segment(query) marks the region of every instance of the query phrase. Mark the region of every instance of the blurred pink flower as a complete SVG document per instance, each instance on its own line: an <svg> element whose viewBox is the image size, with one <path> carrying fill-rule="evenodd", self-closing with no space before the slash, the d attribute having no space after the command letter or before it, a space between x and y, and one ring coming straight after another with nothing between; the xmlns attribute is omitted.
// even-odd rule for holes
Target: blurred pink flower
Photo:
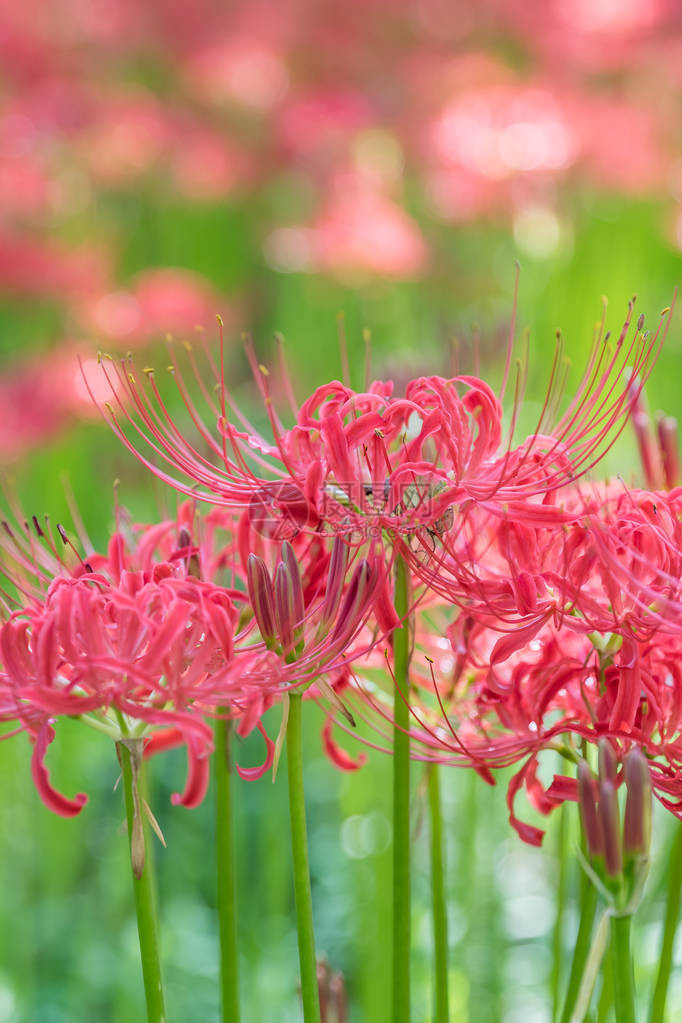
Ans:
<svg viewBox="0 0 682 1023"><path fill-rule="evenodd" d="M250 158L242 147L228 141L222 133L192 128L173 137L170 144L169 169L175 188L189 201L202 202L222 199L249 182L253 174Z"/></svg>
<svg viewBox="0 0 682 1023"><path fill-rule="evenodd" d="M31 153L11 154L5 149L0 151L0 221L28 217L35 218L46 213L50 208L53 189L49 172L36 155Z"/></svg>
<svg viewBox="0 0 682 1023"><path fill-rule="evenodd" d="M79 138L78 147L83 161L96 180L108 186L118 185L149 171L157 162L165 150L173 133L166 109L150 95L119 96L108 96L99 105L98 113Z"/></svg>
<svg viewBox="0 0 682 1023"><path fill-rule="evenodd" d="M279 114L276 124L278 140L285 154L290 157L329 161L347 149L348 141L355 133L371 124L373 120L372 108L368 98L358 91L330 89L316 91L293 99L286 104Z"/></svg>
<svg viewBox="0 0 682 1023"><path fill-rule="evenodd" d="M108 259L100 247L90 244L72 248L60 242L31 237L27 234L0 232L0 290L12 294L42 296L67 302L80 300L103 289L109 277Z"/></svg>
<svg viewBox="0 0 682 1023"><path fill-rule="evenodd" d="M100 401L109 400L111 389L103 383L102 374L90 346L84 343L64 340L54 352L23 359L0 376L0 405L3 409L3 415L0 419L0 465L16 462L33 448L56 440L63 429L74 419L93 419L97 414L91 395L98 395Z"/></svg>
<svg viewBox="0 0 682 1023"><path fill-rule="evenodd" d="M428 247L417 224L393 199L368 186L358 177L340 175L321 210L310 225L276 229L265 241L265 256L275 268L284 271L302 270L324 272L351 279L373 276L401 279L416 279L425 272L428 264Z"/></svg>
<svg viewBox="0 0 682 1023"><path fill-rule="evenodd" d="M193 334L197 326L204 327L214 324L216 312L227 313L211 287L201 275L180 268L154 268L142 272L134 278L130 289L101 294L89 300L82 313L85 326L110 343L123 345L140 344L160 336Z"/></svg>
<svg viewBox="0 0 682 1023"><path fill-rule="evenodd" d="M256 37L227 37L212 43L205 48L194 53L184 66L184 74L189 90L203 101L211 105L236 104L258 112L267 112L284 98L289 86L289 73L281 53L269 43Z"/></svg>

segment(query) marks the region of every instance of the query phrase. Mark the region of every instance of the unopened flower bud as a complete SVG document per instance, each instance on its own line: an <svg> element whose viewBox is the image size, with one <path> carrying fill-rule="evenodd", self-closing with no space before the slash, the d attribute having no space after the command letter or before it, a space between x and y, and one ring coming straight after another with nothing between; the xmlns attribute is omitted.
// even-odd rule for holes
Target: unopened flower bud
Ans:
<svg viewBox="0 0 682 1023"><path fill-rule="evenodd" d="M582 824L588 851L591 857L600 857L604 855L604 845L601 824L598 814L594 791L594 785L592 773L587 763L582 759L578 766L579 804Z"/></svg>
<svg viewBox="0 0 682 1023"><path fill-rule="evenodd" d="M192 577L196 578L200 578L200 566L198 554L192 550L192 543L191 536L187 528L184 526L180 528L178 535L178 550L188 550L187 566L187 574Z"/></svg>
<svg viewBox="0 0 682 1023"><path fill-rule="evenodd" d="M330 1000L335 1009L335 1023L347 1023L348 1019L348 1001L344 978L342 972L334 972L331 977L329 983Z"/></svg>
<svg viewBox="0 0 682 1023"><path fill-rule="evenodd" d="M615 785L617 772L617 758L612 746L608 739L602 738L599 742L598 763L600 780L608 780Z"/></svg>
<svg viewBox="0 0 682 1023"><path fill-rule="evenodd" d="M329 1023L330 983L330 972L328 963L324 960L318 960L317 965L317 979L320 1008L321 1023Z"/></svg>
<svg viewBox="0 0 682 1023"><path fill-rule="evenodd" d="M329 566L325 596L322 608L321 622L326 627L335 620L342 596L348 559L348 547L342 539L336 537L333 543Z"/></svg>
<svg viewBox="0 0 682 1023"><path fill-rule="evenodd" d="M274 584L275 606L275 620L282 647L285 652L290 652L294 645L295 612L294 607L294 584L287 565L280 561L276 571Z"/></svg>
<svg viewBox="0 0 682 1023"><path fill-rule="evenodd" d="M268 570L262 559L255 555L250 554L247 565L247 586L250 600L256 620L265 643L270 649L273 645L276 637L274 600L272 584Z"/></svg>
<svg viewBox="0 0 682 1023"><path fill-rule="evenodd" d="M282 545L281 557L289 572L293 587L294 620L296 626L301 624L305 616L305 606L302 582L298 560L291 544L286 540Z"/></svg>
<svg viewBox="0 0 682 1023"><path fill-rule="evenodd" d="M631 420L633 426L638 447L639 455L646 484L650 489L654 489L657 484L658 452L653 440L649 415L644 411L638 410L633 413Z"/></svg>
<svg viewBox="0 0 682 1023"><path fill-rule="evenodd" d="M363 559L358 566L352 578L339 612L333 634L333 639L338 639L342 636L350 636L360 624L362 619L370 589L371 570L368 562Z"/></svg>
<svg viewBox="0 0 682 1023"><path fill-rule="evenodd" d="M669 490L676 486L679 480L679 465L677 420L673 417L660 415L657 419L657 431L665 485Z"/></svg>
<svg viewBox="0 0 682 1023"><path fill-rule="evenodd" d="M611 779L602 777L599 787L599 799L598 814L601 825L604 844L604 858L607 874L614 878L622 873L621 837L620 830L618 801L615 787Z"/></svg>
<svg viewBox="0 0 682 1023"><path fill-rule="evenodd" d="M625 855L644 856L648 854L651 838L652 790L649 768L646 759L641 750L634 748L624 760L625 780L627 791L625 810L623 843Z"/></svg>

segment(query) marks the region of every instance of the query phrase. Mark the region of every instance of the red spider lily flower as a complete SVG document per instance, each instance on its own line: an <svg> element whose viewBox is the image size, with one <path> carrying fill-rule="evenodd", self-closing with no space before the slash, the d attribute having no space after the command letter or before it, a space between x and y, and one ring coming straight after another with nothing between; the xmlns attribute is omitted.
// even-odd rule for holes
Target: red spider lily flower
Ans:
<svg viewBox="0 0 682 1023"><path fill-rule="evenodd" d="M60 813L66 805L54 796L41 760L54 734L49 722L59 715L74 716L116 738L128 736L144 737L156 727L178 727L188 748L190 768L185 791L173 801L192 807L202 800L208 781L208 757L212 749L212 732L201 716L207 699L213 692L213 678L231 659L236 612L226 592L196 580L173 577L170 565L167 573L146 581L143 573L123 571L117 584L96 572L74 579L59 578L50 586L43 606L14 611L0 632L0 646L8 688L21 717L26 704L40 719L40 726L27 728L34 739L34 779L47 806Z"/></svg>
<svg viewBox="0 0 682 1023"><path fill-rule="evenodd" d="M147 753L165 747L160 730L174 729L188 749L190 768L186 790L177 800L191 806L201 800L208 778L208 756L212 748L211 732L201 715L219 703L208 694L231 663L238 615L232 598L237 591L198 580L200 556L213 568L218 561L206 540L197 547L189 543L194 509L187 503L180 508L177 519L145 527L128 527L124 511L116 511L120 527L110 540L106 554L94 552L80 525L78 543L87 551L84 559L64 529L58 525L55 536L47 520L3 522L0 543L4 559L6 620L0 638L3 665L1 718L25 729L34 742L34 775L47 804L63 813L68 808L51 788L42 762L47 744L55 736L50 722L60 714L72 715L115 737L128 734L154 739ZM221 557L231 561L229 544L220 536ZM215 539L212 526L207 531L210 540Z"/></svg>
<svg viewBox="0 0 682 1023"><path fill-rule="evenodd" d="M415 644L410 676L409 704L413 723L409 731L414 758L471 767L492 783L491 770L519 764L507 792L511 823L525 841L540 845L544 832L518 818L514 810L515 797L523 788L537 810L546 814L566 800L579 798L575 780L559 776L546 788L538 775L538 756L548 748L577 763L582 741L592 744L607 736L620 760L633 747L641 748L649 762L653 788L660 801L678 815L682 815L682 746L678 741L682 688L682 675L678 670L681 636L651 624L634 631L626 614L623 630L604 634L593 632L577 606L557 622L551 619L534 623L532 629L509 631L489 614L482 620L465 610L448 626L439 616L438 609L424 606L417 616ZM393 722L390 695L380 690L377 659L354 663L355 685L348 691L353 714L371 727L378 741L368 743L390 751ZM598 573L590 597L608 610L608 592L601 590ZM616 778L611 766L608 777ZM339 728L348 730L339 718Z"/></svg>
<svg viewBox="0 0 682 1023"><path fill-rule="evenodd" d="M303 528L341 534L359 544L371 536L420 534L432 543L452 528L454 508L465 509L472 502L501 515L541 522L558 512L548 507L548 495L593 467L624 425L632 402L632 388L624 373L626 365L643 386L671 319L667 309L653 335L644 330L641 316L631 336L632 304L618 340L612 345L600 330L581 385L562 417L555 414L562 386L561 354L559 346L546 398L534 432L519 446L512 441L523 385L518 379L510 437L503 436L501 403L511 364L511 340L508 350L504 384L498 397L486 382L474 377L424 377L409 382L404 399L393 395L391 382L376 381L360 394L335 381L318 389L299 408L292 399L295 424L287 429L274 411L266 372L248 350L270 423L273 438L262 436L236 406L225 384L222 336L216 400L193 359L192 369L213 425L202 416L183 376L177 354L173 351L173 376L207 456L181 430L166 407L152 370L140 376L130 361L103 363L103 371L112 385L112 401L105 413L118 437L157 476L181 492L225 507L255 508L260 523L263 504L294 534ZM128 400L115 397L123 386Z"/></svg>

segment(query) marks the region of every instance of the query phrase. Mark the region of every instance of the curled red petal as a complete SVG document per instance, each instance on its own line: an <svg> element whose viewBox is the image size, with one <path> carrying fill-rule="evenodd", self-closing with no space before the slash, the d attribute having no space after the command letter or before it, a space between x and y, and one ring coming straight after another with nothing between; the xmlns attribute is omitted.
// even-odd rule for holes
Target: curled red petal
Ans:
<svg viewBox="0 0 682 1023"><path fill-rule="evenodd" d="M261 722L259 722L256 727L264 738L266 745L266 759L262 765L250 768L243 768L238 765L235 765L237 773L245 780L255 780L263 776L272 766L274 758L275 744L268 736Z"/></svg>
<svg viewBox="0 0 682 1023"><path fill-rule="evenodd" d="M519 790L523 785L526 779L527 772L535 770L537 763L536 757L532 756L510 780L507 793L507 802L510 822L517 832L522 840L531 845L541 846L544 835L544 831L517 818L514 812L514 800Z"/></svg>
<svg viewBox="0 0 682 1023"><path fill-rule="evenodd" d="M182 794L174 793L171 798L172 805L181 805L187 808L194 808L202 802L208 787L210 775L210 758L205 750L200 750L197 742L189 741L187 745L188 755L188 773L185 788Z"/></svg>
<svg viewBox="0 0 682 1023"><path fill-rule="evenodd" d="M547 790L547 796L554 800L578 802L579 798L578 784L577 779L561 775L554 775L552 782Z"/></svg>
<svg viewBox="0 0 682 1023"><path fill-rule="evenodd" d="M79 793L71 800L54 789L49 780L49 772L44 762L47 748L53 740L55 735L54 730L50 725L44 724L38 732L34 745L31 763L31 770L34 783L42 801L53 812L63 817L72 817L78 815L88 800L87 794Z"/></svg>
<svg viewBox="0 0 682 1023"><path fill-rule="evenodd" d="M174 748L185 743L185 737L183 733L179 728L173 726L161 729L155 732L146 740L143 753L145 759L165 750Z"/></svg>
<svg viewBox="0 0 682 1023"><path fill-rule="evenodd" d="M335 766L344 771L354 771L359 769L365 764L367 759L366 755L362 751L355 759L346 751L341 748L333 739L332 732L333 723L332 718L327 717L323 728L322 735L324 750L329 758Z"/></svg>

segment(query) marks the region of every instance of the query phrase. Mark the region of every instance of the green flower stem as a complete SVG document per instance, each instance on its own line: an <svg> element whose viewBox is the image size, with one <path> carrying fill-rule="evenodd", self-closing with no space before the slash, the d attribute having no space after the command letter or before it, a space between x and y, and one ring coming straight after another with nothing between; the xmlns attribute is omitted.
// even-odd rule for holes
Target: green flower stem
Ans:
<svg viewBox="0 0 682 1023"><path fill-rule="evenodd" d="M222 1018L223 1023L239 1023L239 989L233 829L232 776L230 757L231 722L225 718L216 718L214 725L215 749L213 760L216 808L216 840L217 900L220 942L220 967Z"/></svg>
<svg viewBox="0 0 682 1023"><path fill-rule="evenodd" d="M310 879L303 781L301 706L302 698L300 693L290 693L287 729L287 761L296 912L302 997L305 1023L321 1023Z"/></svg>
<svg viewBox="0 0 682 1023"><path fill-rule="evenodd" d="M591 947L591 937L597 905L597 891L588 878L582 874L581 879L580 904L580 921L574 949L569 978L562 1014L560 1018L560 1023L570 1023L573 1011L581 984L582 977Z"/></svg>
<svg viewBox="0 0 682 1023"><path fill-rule="evenodd" d="M670 861L665 921L659 966L651 1007L649 1019L650 1023L663 1023L668 986L672 963L674 941L678 923L682 882L682 824L678 824L675 840Z"/></svg>
<svg viewBox="0 0 682 1023"><path fill-rule="evenodd" d="M430 839L432 906L435 965L435 1013L433 1023L449 1023L447 911L446 907L444 877L443 846L439 767L436 763L429 768L428 782L430 819Z"/></svg>
<svg viewBox="0 0 682 1023"><path fill-rule="evenodd" d="M410 648L408 570L402 558L397 556L395 568L395 609L402 623L393 633L394 673L395 679L394 706L393 783L393 940L392 1017L393 1023L410 1023L410 914L411 910L410 887L410 766L408 684L409 652Z"/></svg>
<svg viewBox="0 0 682 1023"><path fill-rule="evenodd" d="M574 1006L570 1018L570 1023L581 1023L588 1020L588 1013L596 980L602 965L608 945L609 933L609 924L611 917L611 910L607 908L602 913L596 928L585 964Z"/></svg>
<svg viewBox="0 0 682 1023"><path fill-rule="evenodd" d="M149 830L143 806L143 796L140 790L140 777L142 762L142 739L130 739L117 742L116 746L122 774L133 878L133 884L141 960L144 983L148 1023L165 1023L166 1017L159 952L154 870L149 840Z"/></svg>
<svg viewBox="0 0 682 1023"><path fill-rule="evenodd" d="M613 949L614 990L615 1019L617 1023L636 1023L634 981L631 950L631 926L632 916L613 916L611 922L611 937Z"/></svg>
<svg viewBox="0 0 682 1023"><path fill-rule="evenodd" d="M602 985L598 1003L596 1018L596 1023L606 1023L611 1017L611 1010L613 1006L614 991L613 990L614 981L613 976L613 949L611 948L605 957L602 968Z"/></svg>
<svg viewBox="0 0 682 1023"><path fill-rule="evenodd" d="M567 886L567 829L568 825L566 808L562 807L560 811L557 836L558 879L557 894L557 909L552 944L553 962L551 979L552 989L552 1020L557 1020L560 1006L561 974L561 966L563 957L562 940L566 904Z"/></svg>

